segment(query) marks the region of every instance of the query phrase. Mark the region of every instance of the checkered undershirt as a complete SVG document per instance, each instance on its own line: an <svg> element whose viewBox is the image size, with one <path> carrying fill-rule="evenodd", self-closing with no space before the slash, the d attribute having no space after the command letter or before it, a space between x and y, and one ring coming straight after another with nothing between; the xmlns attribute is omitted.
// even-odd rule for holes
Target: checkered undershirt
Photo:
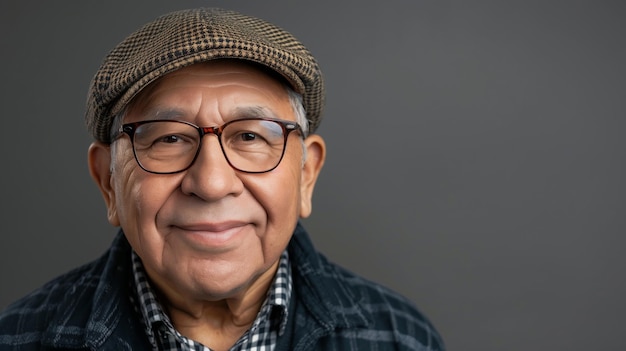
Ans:
<svg viewBox="0 0 626 351"><path fill-rule="evenodd" d="M268 295L250 329L231 347L230 351L269 351L274 350L276 343L276 338L284 332L288 317L289 304L291 296L292 280L288 254L286 249L280 257L278 269L273 283L268 291ZM133 250L132 255L132 262L134 277L134 284L137 289L138 302L131 296L132 303L141 314L146 333L154 349L166 351L176 350L211 351L209 348L180 334L173 326L168 316L164 311L156 297L155 293L148 280L143 264L137 254Z"/></svg>

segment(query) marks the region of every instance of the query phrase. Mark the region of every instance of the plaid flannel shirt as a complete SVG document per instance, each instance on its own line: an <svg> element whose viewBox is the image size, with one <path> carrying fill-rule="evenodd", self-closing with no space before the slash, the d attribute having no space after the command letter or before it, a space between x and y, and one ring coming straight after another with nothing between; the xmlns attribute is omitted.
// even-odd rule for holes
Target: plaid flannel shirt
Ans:
<svg viewBox="0 0 626 351"><path fill-rule="evenodd" d="M319 350L330 351L397 350L429 351L444 350L442 339L430 322L409 300L378 284L369 281L331 263L315 250L304 228L298 224L288 247L292 270L293 288L287 325L283 334L277 339L276 350ZM121 232L108 251L99 259L53 280L34 292L16 302L0 313L0 350L61 350L67 349L90 350L148 350L152 348L141 321L141 316L135 310L130 298L132 286L131 248Z"/></svg>

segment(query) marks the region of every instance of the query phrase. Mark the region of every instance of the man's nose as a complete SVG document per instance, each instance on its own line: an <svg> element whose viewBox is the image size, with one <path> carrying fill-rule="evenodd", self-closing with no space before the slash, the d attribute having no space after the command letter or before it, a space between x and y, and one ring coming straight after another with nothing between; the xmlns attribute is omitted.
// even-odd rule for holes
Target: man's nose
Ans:
<svg viewBox="0 0 626 351"><path fill-rule="evenodd" d="M187 171L183 180L182 186L185 193L193 194L208 201L211 200L216 200L230 194L239 194L243 189L243 185L238 176L238 172L230 166L221 148L218 138L215 134L208 134L203 136L203 138L201 146L195 161Z"/></svg>

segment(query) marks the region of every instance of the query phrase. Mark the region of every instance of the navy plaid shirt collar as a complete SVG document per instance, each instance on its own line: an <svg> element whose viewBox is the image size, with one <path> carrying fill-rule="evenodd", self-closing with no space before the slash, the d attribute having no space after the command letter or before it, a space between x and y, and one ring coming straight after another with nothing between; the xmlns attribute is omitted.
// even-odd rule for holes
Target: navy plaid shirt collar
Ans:
<svg viewBox="0 0 626 351"><path fill-rule="evenodd" d="M278 336L282 335L287 325L289 306L291 300L292 284L291 268L287 250L285 250L280 257L278 270L264 302L251 327L235 344L230 351L249 351L274 350ZM155 292L148 281L146 272L138 255L133 250L132 255L133 283L136 287L137 299L131 297L136 310L141 314L146 333L154 348L165 351L178 350L211 351L208 347L183 336L174 328L168 316L160 305Z"/></svg>

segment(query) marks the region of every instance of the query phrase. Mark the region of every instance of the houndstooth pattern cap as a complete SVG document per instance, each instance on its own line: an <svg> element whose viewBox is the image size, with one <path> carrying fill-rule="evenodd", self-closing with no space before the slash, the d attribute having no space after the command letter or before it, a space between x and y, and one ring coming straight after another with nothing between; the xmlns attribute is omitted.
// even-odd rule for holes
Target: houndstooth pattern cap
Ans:
<svg viewBox="0 0 626 351"><path fill-rule="evenodd" d="M242 59L258 63L278 73L287 80L295 91L302 95L310 130L314 132L320 123L324 100L324 83L319 65L307 48L288 32L266 21L232 11L215 8L200 8L174 12L164 15L145 25L125 39L108 54L92 80L88 94L85 118L88 130L95 139L104 142L111 142L110 129L114 116L121 112L137 93L152 82L170 72L195 63L218 59Z"/></svg>

